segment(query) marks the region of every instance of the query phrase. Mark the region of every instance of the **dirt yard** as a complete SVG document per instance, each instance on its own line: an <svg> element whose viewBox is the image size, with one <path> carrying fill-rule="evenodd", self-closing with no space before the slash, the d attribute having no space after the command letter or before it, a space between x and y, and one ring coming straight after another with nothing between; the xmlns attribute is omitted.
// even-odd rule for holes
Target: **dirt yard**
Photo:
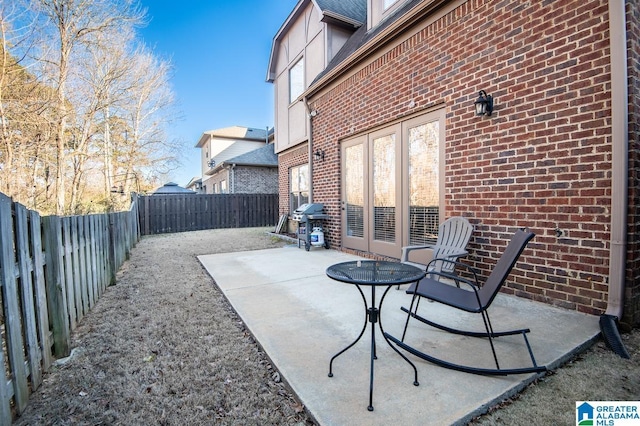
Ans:
<svg viewBox="0 0 640 426"><path fill-rule="evenodd" d="M197 259L196 255L280 247L287 243L267 235L268 228L202 231L146 237L140 241L119 273L117 284L108 289L90 313L81 321L72 338L73 355L54 366L41 387L32 396L26 412L13 424L23 425L311 425L313 421L256 343ZM474 422L481 425L556 424L575 424L575 400L640 400L640 332L624 335L625 345L632 356L632 360L623 360L600 343L563 368L548 375L515 398Z"/></svg>

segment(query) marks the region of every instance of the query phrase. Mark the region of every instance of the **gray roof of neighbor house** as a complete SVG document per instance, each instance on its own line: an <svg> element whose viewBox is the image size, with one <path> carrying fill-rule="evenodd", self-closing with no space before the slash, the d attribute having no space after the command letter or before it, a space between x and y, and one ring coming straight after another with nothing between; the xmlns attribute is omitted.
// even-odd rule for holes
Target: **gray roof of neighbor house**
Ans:
<svg viewBox="0 0 640 426"><path fill-rule="evenodd" d="M226 160L222 164L231 164L247 166L276 167L278 166L278 156L274 153L274 144L268 144L263 147Z"/></svg>
<svg viewBox="0 0 640 426"><path fill-rule="evenodd" d="M153 191L152 195L173 194L195 194L195 192L185 188L181 187L177 184L173 182L168 182L163 186Z"/></svg>
<svg viewBox="0 0 640 426"><path fill-rule="evenodd" d="M268 136L272 134L271 129L268 133L267 129L250 128L241 126L233 126L231 127L223 128L204 132L195 147L202 147L210 137L225 139L231 139L255 141L266 141Z"/></svg>

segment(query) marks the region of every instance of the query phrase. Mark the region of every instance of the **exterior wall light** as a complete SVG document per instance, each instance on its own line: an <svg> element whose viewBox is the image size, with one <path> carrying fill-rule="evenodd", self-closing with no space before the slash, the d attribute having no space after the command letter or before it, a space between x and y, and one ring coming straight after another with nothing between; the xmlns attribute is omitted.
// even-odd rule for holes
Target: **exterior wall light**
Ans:
<svg viewBox="0 0 640 426"><path fill-rule="evenodd" d="M325 156L325 152L323 150L317 149L314 154L314 157L315 161L324 161Z"/></svg>
<svg viewBox="0 0 640 426"><path fill-rule="evenodd" d="M493 100L492 96L487 94L484 90L480 90L478 99L474 103L476 115L480 116L485 115L490 116L493 110Z"/></svg>

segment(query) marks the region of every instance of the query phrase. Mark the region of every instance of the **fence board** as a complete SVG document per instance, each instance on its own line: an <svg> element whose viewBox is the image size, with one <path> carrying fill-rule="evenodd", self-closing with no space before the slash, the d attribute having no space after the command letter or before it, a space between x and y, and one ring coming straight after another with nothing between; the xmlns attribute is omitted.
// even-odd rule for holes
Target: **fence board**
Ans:
<svg viewBox="0 0 640 426"><path fill-rule="evenodd" d="M86 216L77 216L77 231L79 247L79 280L86 285L82 285L82 298L83 314L87 314L92 306L89 301L89 289L86 266L87 252L88 245L86 240L84 231L85 229Z"/></svg>
<svg viewBox="0 0 640 426"><path fill-rule="evenodd" d="M22 316L24 331L24 337L26 341L26 349L32 387L35 391L40 385L42 380L41 359L40 347L38 341L38 337L35 308L33 303L34 299L33 292L33 281L31 259L29 251L29 234L27 209L23 205L15 204L16 251L18 256L18 260L20 279L20 285L19 290L22 309Z"/></svg>
<svg viewBox="0 0 640 426"><path fill-rule="evenodd" d="M264 226L272 226L276 224L278 219L278 194L202 194L198 195L188 194L176 194L174 195L161 195L141 196L137 204L140 221L140 233L144 235L192 231L206 229L233 228Z"/></svg>
<svg viewBox="0 0 640 426"><path fill-rule="evenodd" d="M3 304L6 299L5 295L5 288L7 283L14 279L14 274L9 263L14 264L10 258L5 259L8 253L6 246L8 242L12 241L11 210L10 200L0 193L0 260L4 266L0 269L2 288L2 296ZM3 348L0 348L0 424L10 424L12 416L10 403L13 392L10 384L7 379L7 373L5 368L6 356Z"/></svg>
<svg viewBox="0 0 640 426"><path fill-rule="evenodd" d="M54 354L57 358L66 356L69 352L69 335L70 331L69 316L67 308L66 295L66 291L64 285L64 249L62 239L62 235L61 218L56 216L43 217L43 225L45 240L45 258L47 267L45 277L47 284L47 298L49 303L50 313L49 318L53 333Z"/></svg>
<svg viewBox="0 0 640 426"><path fill-rule="evenodd" d="M19 298L17 284L18 273L13 248L14 239L13 230L13 218L11 201L5 195L0 200L0 232L2 236L0 243L0 261L2 265L2 295L5 315L4 319L7 353L12 379L15 407L18 414L22 413L26 407L28 398L27 375L23 349L24 345L22 333L21 315L18 303Z"/></svg>
<svg viewBox="0 0 640 426"><path fill-rule="evenodd" d="M33 272L34 280L34 296L37 313L38 329L38 334L42 358L43 370L47 371L50 367L52 363L51 348L52 347L49 323L44 271L44 259L42 243L42 227L40 215L30 210L30 221L32 241Z"/></svg>

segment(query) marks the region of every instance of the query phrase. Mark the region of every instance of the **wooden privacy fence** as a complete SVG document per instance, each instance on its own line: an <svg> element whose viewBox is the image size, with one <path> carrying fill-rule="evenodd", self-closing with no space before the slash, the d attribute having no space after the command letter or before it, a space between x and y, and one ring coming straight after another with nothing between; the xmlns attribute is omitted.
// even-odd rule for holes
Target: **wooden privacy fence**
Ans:
<svg viewBox="0 0 640 426"><path fill-rule="evenodd" d="M278 219L278 194L167 194L159 195L140 196L138 201L141 231L142 235L182 232L207 229L252 227L265 226L274 226Z"/></svg>
<svg viewBox="0 0 640 426"><path fill-rule="evenodd" d="M64 217L52 216L41 217L37 212L29 210L0 193L0 275L2 315L0 319L2 346L0 353L0 413L0 425L10 425L14 414L21 414L27 405L29 394L38 388L42 381L42 376L50 367L54 359L70 355L70 335L84 315L93 307L108 285L114 283L117 271L127 257L130 250L140 238L137 203L133 202L130 211L114 213Z"/></svg>

